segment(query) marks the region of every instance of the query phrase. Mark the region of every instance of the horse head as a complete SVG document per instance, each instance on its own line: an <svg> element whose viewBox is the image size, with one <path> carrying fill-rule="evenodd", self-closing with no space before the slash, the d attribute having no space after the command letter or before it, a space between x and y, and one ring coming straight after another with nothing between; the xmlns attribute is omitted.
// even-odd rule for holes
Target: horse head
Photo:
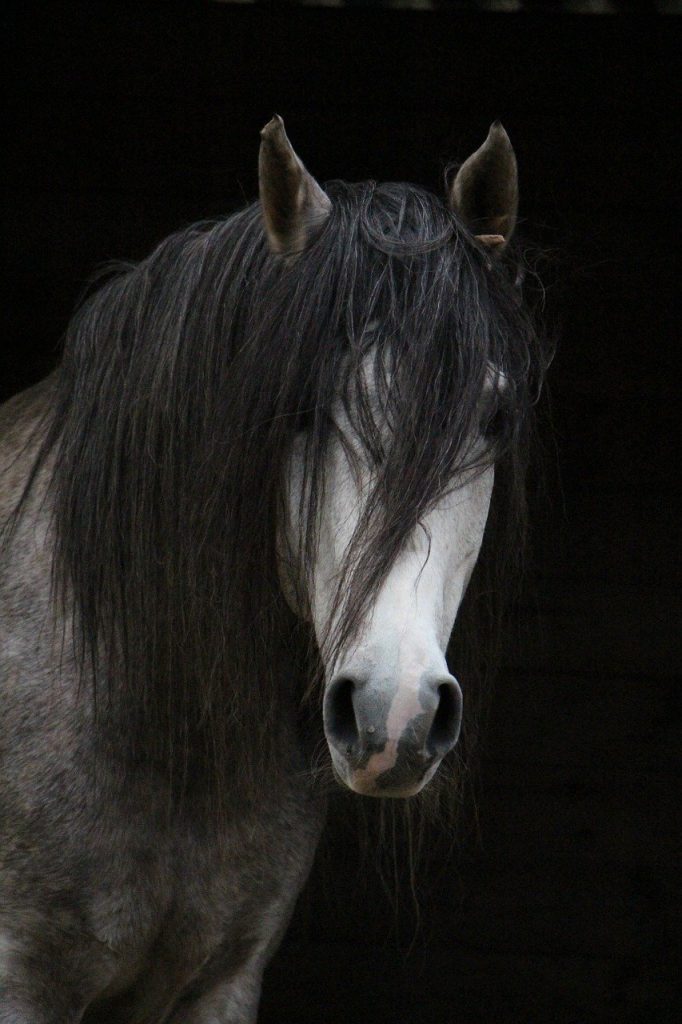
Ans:
<svg viewBox="0 0 682 1024"><path fill-rule="evenodd" d="M410 473L409 458L391 458L395 448L413 444L415 472L441 416L426 414L421 427L396 421L392 392L406 385L392 351L372 344L372 333L382 326L375 320L362 327L366 337L354 373L341 373L339 389L328 409L329 426L312 549L302 550L309 511L305 430L295 440L285 475L287 480L280 574L285 594L294 611L311 621L324 666L323 727L337 778L358 794L386 797L408 797L424 788L457 742L462 719L463 691L446 663L446 649L481 546L493 488L494 470L486 428L491 401L497 403L505 387L504 371L489 364L475 386L477 394L464 396L471 406L466 435L456 443L465 456L410 527L401 526L402 541L357 608L350 607L361 590L366 550L390 533L390 524L381 518L382 495L389 493L393 517L400 516L399 489L414 489L412 481L396 477L395 466ZM276 118L263 130L260 159L260 187L264 224L272 253L289 261L298 259L324 229L334 209L331 199L307 171L289 143L281 119ZM515 224L518 194L515 157L505 130L496 122L483 145L460 168L450 188L447 205L474 236L473 242L492 260L505 248ZM366 442L368 420L376 445L373 451ZM301 569L306 553L313 563Z"/></svg>

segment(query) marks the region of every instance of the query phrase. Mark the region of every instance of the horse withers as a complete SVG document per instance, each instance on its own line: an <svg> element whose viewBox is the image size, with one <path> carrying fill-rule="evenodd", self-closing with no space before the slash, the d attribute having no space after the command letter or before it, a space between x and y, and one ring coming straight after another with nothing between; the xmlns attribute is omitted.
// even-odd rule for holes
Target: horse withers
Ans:
<svg viewBox="0 0 682 1024"><path fill-rule="evenodd" d="M444 201L411 185L331 182L323 188L306 172L277 117L261 133L259 202L222 221L197 224L170 237L137 266L120 267L78 310L67 332L62 363L53 376L0 409L0 693L0 1023L5 1024L244 1024L256 1018L262 970L276 948L310 868L323 823L330 778L369 797L407 798L419 793L453 756L467 695L445 661L448 642L481 546L497 466L509 482L501 496L509 522L519 522L526 439L541 368L538 345L507 264L517 207L516 160L500 124L457 172Z"/></svg>

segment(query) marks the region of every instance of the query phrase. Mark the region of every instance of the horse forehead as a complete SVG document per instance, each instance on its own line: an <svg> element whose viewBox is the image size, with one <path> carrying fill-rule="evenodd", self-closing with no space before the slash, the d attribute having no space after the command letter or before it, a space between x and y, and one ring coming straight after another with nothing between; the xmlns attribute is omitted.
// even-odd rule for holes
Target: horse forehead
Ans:
<svg viewBox="0 0 682 1024"><path fill-rule="evenodd" d="M372 344L362 358L357 372L351 376L349 392L350 402L357 401L359 387L377 415L383 415L383 410L379 401L382 392L386 393L390 391L394 374L389 350L383 352L380 359L381 383L380 387L378 377L379 364L377 358L376 344ZM509 386L508 378L502 368L488 360L479 396L484 399L495 393L502 394L508 390ZM334 417L339 425L348 423L348 417L345 403L339 391L334 400ZM371 333L377 329L379 321L372 321L365 328L364 333Z"/></svg>

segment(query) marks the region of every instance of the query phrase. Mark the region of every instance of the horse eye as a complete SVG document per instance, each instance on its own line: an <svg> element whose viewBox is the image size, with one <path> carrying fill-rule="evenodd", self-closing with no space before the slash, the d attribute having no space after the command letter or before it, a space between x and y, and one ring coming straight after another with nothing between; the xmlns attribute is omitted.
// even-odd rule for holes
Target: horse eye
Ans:
<svg viewBox="0 0 682 1024"><path fill-rule="evenodd" d="M483 438L488 441L495 441L500 439L507 429L508 423L508 417L504 409L498 407L488 415L483 418L480 424L480 431Z"/></svg>
<svg viewBox="0 0 682 1024"><path fill-rule="evenodd" d="M305 408L298 411L296 415L296 432L309 432L312 427L314 420L314 409Z"/></svg>

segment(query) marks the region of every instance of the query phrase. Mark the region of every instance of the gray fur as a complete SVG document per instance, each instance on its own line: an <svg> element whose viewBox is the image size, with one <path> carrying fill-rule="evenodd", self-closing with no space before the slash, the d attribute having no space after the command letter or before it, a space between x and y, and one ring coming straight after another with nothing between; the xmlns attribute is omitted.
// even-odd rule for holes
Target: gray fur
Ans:
<svg viewBox="0 0 682 1024"><path fill-rule="evenodd" d="M0 569L0 695L3 716L0 738L0 1024L154 1024L167 1021L173 1024L243 1023L255 1020L262 969L278 942L310 867L324 816L323 802L301 778L294 721L287 723L279 735L282 770L263 780L262 794L218 826L200 796L171 811L165 775L146 765L133 774L126 768L113 721L108 732L94 722L90 703L79 691L76 667L70 664L69 623L56 618L50 598L50 509L45 497L45 468L29 497ZM35 441L26 443L53 395L49 380L0 408L1 523L19 498L35 453Z"/></svg>

